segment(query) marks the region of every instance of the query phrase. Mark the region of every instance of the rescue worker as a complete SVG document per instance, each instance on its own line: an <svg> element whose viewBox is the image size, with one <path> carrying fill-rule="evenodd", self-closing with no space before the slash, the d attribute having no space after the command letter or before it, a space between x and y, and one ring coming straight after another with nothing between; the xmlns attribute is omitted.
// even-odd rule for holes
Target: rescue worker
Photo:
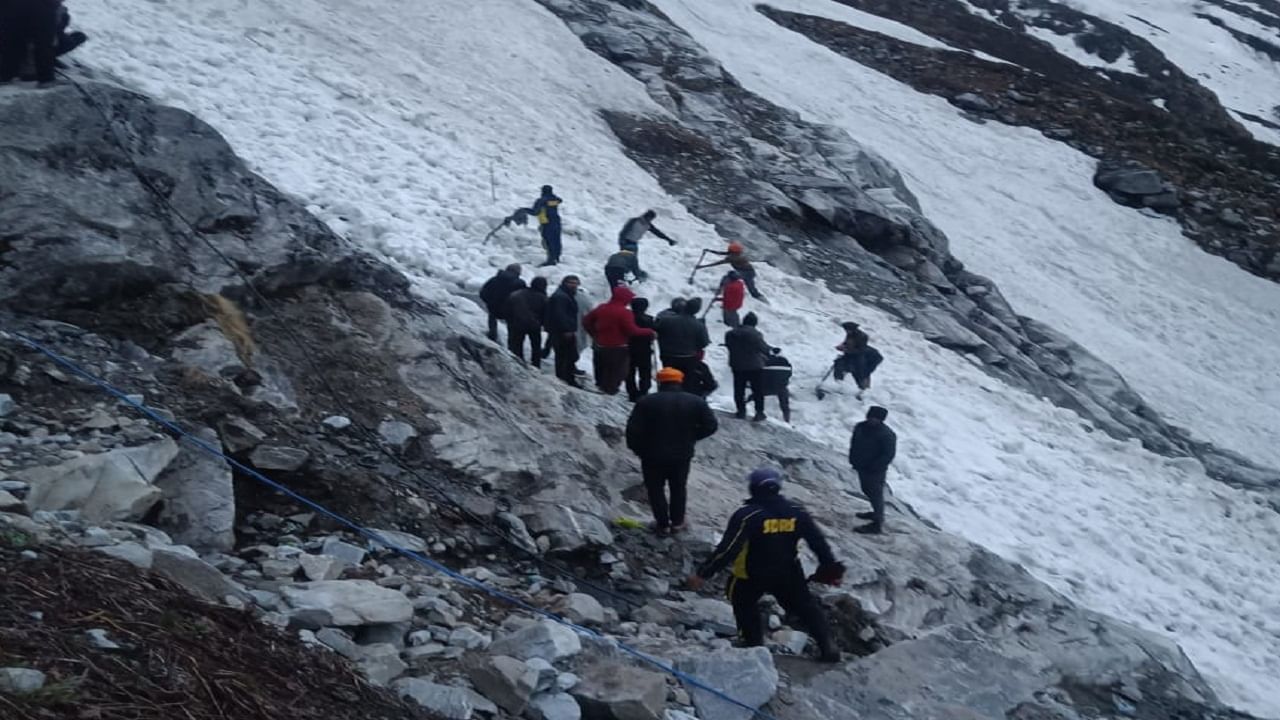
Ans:
<svg viewBox="0 0 1280 720"><path fill-rule="evenodd" d="M744 246L738 242L731 242L726 251L706 250L710 254L723 256L724 259L713 262L694 266L695 270L708 268L726 264L730 265L739 275L744 282L750 295L757 300L765 301L765 299L756 286L756 272L747 255Z"/></svg>
<svg viewBox="0 0 1280 720"><path fill-rule="evenodd" d="M654 330L641 328L636 325L633 313L627 306L636 296L626 285L613 288L610 300L598 306L584 316L582 326L591 336L594 342L593 369L597 388L606 395L615 395L630 373L630 339L635 338L654 338Z"/></svg>
<svg viewBox="0 0 1280 720"><path fill-rule="evenodd" d="M531 346L529 361L534 367L540 367L542 358L542 328L544 323L547 303L547 279L543 277L535 277L527 288L510 293L505 306L505 314L508 332L508 347L513 354L523 358L523 350L526 338Z"/></svg>
<svg viewBox="0 0 1280 720"><path fill-rule="evenodd" d="M35 78L40 87L47 87L54 84L62 7L60 0L0 0L0 83L7 83L19 78L28 56L34 59Z"/></svg>
<svg viewBox="0 0 1280 720"><path fill-rule="evenodd" d="M855 426L850 442L849 463L858 476L861 490L872 506L872 512L857 513L858 518L871 521L867 524L854 528L854 532L865 534L882 534L885 502L884 498L887 470L896 456L897 437L893 430L885 423L888 413L887 409L879 406L873 406L867 410L866 419Z"/></svg>
<svg viewBox="0 0 1280 720"><path fill-rule="evenodd" d="M718 428L717 418L704 399L683 391L684 374L675 368L664 368L658 372L659 391L641 398L635 405L628 420L626 431L627 446L640 458L644 481L653 515L655 532L663 536L686 529L687 481L696 443L714 434ZM668 486L671 492L669 503L666 494Z"/></svg>
<svg viewBox="0 0 1280 720"><path fill-rule="evenodd" d="M609 257L605 263L604 270L608 287L612 288L625 281L628 273L637 281L642 281L647 278L647 274L640 268L634 247L629 247L618 251Z"/></svg>
<svg viewBox="0 0 1280 720"><path fill-rule="evenodd" d="M548 336L548 348L555 352L555 376L572 387L580 387L574 369L579 356L577 341L579 322L578 301L576 297L580 279L574 275L568 275L562 281L559 287L548 301L545 316L545 326Z"/></svg>
<svg viewBox="0 0 1280 720"><path fill-rule="evenodd" d="M755 391L756 395L747 398L748 402L754 401L756 396L777 396L783 415L784 422L791 423L791 416L789 398L789 382L793 373L792 365L786 357L782 356L780 348L771 348L770 354L761 373L761 379Z"/></svg>
<svg viewBox="0 0 1280 720"><path fill-rule="evenodd" d="M717 298L721 303L722 309L722 318L725 325L731 328L737 328L740 324L739 310L743 307L746 293L745 283L738 272L730 270L722 280Z"/></svg>
<svg viewBox="0 0 1280 720"><path fill-rule="evenodd" d="M635 402L649 393L652 384L653 372L653 345L654 337L632 336L629 343L630 357L630 372L628 373L626 385L630 401ZM655 328L655 319L646 312L650 302L645 298L635 298L631 303L631 308L637 327L651 329Z"/></svg>
<svg viewBox="0 0 1280 720"><path fill-rule="evenodd" d="M487 310L488 316L487 336L494 341L498 340L497 329L499 320L506 320L505 308L508 297L514 292L525 287L525 283L521 278L522 268L520 264L514 263L496 273L494 277L485 282L480 291L480 297Z"/></svg>
<svg viewBox="0 0 1280 720"><path fill-rule="evenodd" d="M711 342L705 324L696 316L702 305L698 297L684 301L679 307L679 311L671 314L661 313L655 324L661 361L664 366L676 368L684 374L685 390L704 396L715 388L707 390L703 371L701 367L701 354ZM677 304L673 301L673 311Z"/></svg>
<svg viewBox="0 0 1280 720"><path fill-rule="evenodd" d="M749 385L753 393L755 413L752 420L758 422L766 419L764 412L764 395L761 391L761 375L771 348L757 328L758 319L755 313L749 312L743 319L741 326L729 330L725 336L725 344L728 350L730 368L733 376L733 396L736 410L735 417L739 419L746 419L746 390Z"/></svg>
<svg viewBox="0 0 1280 720"><path fill-rule="evenodd" d="M544 185L541 189L541 194L530 209L530 213L537 217L543 246L547 254L546 260L538 266L540 267L557 265L560 261L562 246L560 208L563 200L554 194L552 186Z"/></svg>
<svg viewBox="0 0 1280 720"><path fill-rule="evenodd" d="M618 242L620 250L630 249L638 254L639 243L646 233L650 233L664 240L671 246L676 246L676 241L668 236L656 227L653 223L657 213L651 209L646 211L640 216L629 219L624 225L619 234Z"/></svg>
<svg viewBox="0 0 1280 720"><path fill-rule="evenodd" d="M702 588L706 580L727 567L732 567L726 595L732 605L742 645L752 647L764 645L764 627L758 602L766 594L773 595L788 614L799 617L807 631L817 642L822 662L839 662L840 654L821 606L810 591L798 555L798 544L802 538L817 556L820 564L816 573L808 579L839 586L846 570L836 559L822 532L805 509L781 495L782 475L773 468L758 468L748 475L749 499L731 518L719 544L712 555L686 583L694 592Z"/></svg>

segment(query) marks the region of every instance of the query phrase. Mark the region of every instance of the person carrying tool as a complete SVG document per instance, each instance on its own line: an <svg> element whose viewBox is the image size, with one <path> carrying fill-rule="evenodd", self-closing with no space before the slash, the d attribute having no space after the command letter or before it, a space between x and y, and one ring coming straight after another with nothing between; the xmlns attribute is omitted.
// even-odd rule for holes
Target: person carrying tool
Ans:
<svg viewBox="0 0 1280 720"><path fill-rule="evenodd" d="M628 273L638 282L647 278L647 274L640 268L637 255L634 249L629 248L620 250L609 257L605 263L604 270L608 287L612 288L621 283L625 283Z"/></svg>
<svg viewBox="0 0 1280 720"><path fill-rule="evenodd" d="M738 273L752 297L763 302L765 299L756 286L756 272L746 254L745 248L740 242L731 242L726 251L704 250L705 253L723 256L724 259L709 263L696 265L694 271L726 264L730 265L734 271Z"/></svg>
<svg viewBox="0 0 1280 720"><path fill-rule="evenodd" d="M690 590L699 591L708 579L727 567L732 567L726 594L732 605L742 645L752 647L764 645L764 627L758 602L766 594L773 595L788 614L799 617L808 633L816 640L822 662L837 662L842 658L822 608L809 589L798 555L798 543L803 539L818 557L819 567L810 580L836 586L842 582L846 568L835 557L821 530L803 507L781 495L782 474L773 468L760 468L751 472L747 479L750 497L731 518L719 544L713 553L686 582Z"/></svg>
<svg viewBox="0 0 1280 720"><path fill-rule="evenodd" d="M529 210L531 214L538 218L542 243L547 255L546 259L539 267L551 266L559 264L562 248L562 230L560 214L561 198L555 195L551 185L543 185L541 191L540 196Z"/></svg>
<svg viewBox="0 0 1280 720"><path fill-rule="evenodd" d="M871 375L884 359L879 351L869 345L869 338L857 322L846 322L841 324L846 333L845 339L835 348L843 354L833 363L834 379L841 382L845 374L852 375L859 389L856 396L860 401L871 385Z"/></svg>
<svg viewBox="0 0 1280 720"><path fill-rule="evenodd" d="M619 234L618 240L619 250L630 250L638 254L640 240L649 232L664 240L671 246L676 246L676 241L668 236L656 227L653 223L657 213L651 209L646 211L640 216L631 218L624 225Z"/></svg>

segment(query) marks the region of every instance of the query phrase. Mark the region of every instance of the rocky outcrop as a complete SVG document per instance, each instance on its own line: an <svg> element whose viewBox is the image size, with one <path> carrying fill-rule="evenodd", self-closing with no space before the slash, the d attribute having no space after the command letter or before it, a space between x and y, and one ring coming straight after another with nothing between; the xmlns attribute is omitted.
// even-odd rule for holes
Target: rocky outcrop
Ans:
<svg viewBox="0 0 1280 720"><path fill-rule="evenodd" d="M629 154L697 214L727 237L742 240L777 266L826 281L831 288L887 310L937 344L978 357L990 372L1091 420L1115 438L1136 438L1156 453L1200 458L1217 478L1240 487L1265 487L1280 508L1280 471L1260 467L1242 457L1194 441L1167 423L1114 371L1078 345L1045 340L1042 325L1015 312L992 281L969 271L950 252L947 237L925 218L897 172L842 131L810 122L747 91L693 40L647 2L621 4L590 0L539 0L580 36L586 46L643 82L651 97L670 114L663 116L606 111L604 116Z"/></svg>
<svg viewBox="0 0 1280 720"><path fill-rule="evenodd" d="M87 84L131 149L128 156L104 140L101 116L69 87L0 102L0 120L26 143L0 137L0 178L22 177L22 201L0 203L0 218L13 229L0 252L0 327L32 337L175 419L222 430L224 449L250 463L261 446L299 450L281 470L291 487L371 527L384 528L464 575L443 577L236 473L235 552L197 555L148 525L86 522L76 510L0 514L0 541L66 542L96 548L109 570L163 566L208 600L244 606L264 622L345 660L437 716L463 719L498 714L497 702L561 720L575 698L583 717L678 717L710 702L616 649L618 639L662 659L717 672L742 660L764 690L752 702L770 700L774 678L760 651L731 652L722 602L673 588L710 549L703 527L679 542L608 526L613 517L637 515L638 470L619 442L627 408L616 399L561 389L408 291L407 279L353 249L247 170L212 130L193 118L110 86ZM822 672L780 659L768 713L797 720L876 714L866 677L883 678L901 708L929 707L948 717L1054 717L1100 719L1115 714L1097 702L1113 687L1140 718L1173 708L1190 720L1222 716L1213 693L1172 642L1075 606L1015 565L934 528L899 506L890 514L895 533L865 544L836 533L837 551L853 570L846 589L825 594L850 662ZM760 126L822 145L822 153L885 183L865 193L803 164L777 180L774 208L790 212L772 228L810 228L796 237L814 253L823 238L882 287L915 290L918 278L877 258L834 227L857 227L864 241L904 242L923 258L944 258L945 240L911 213L909 196L875 158L784 115ZM6 472L53 484L62 476L40 474L62 462L163 445L147 424L95 418L96 390L59 372L26 345L5 334L0 345L0 379L13 404L1 422L22 452L4 452ZM865 503L840 482L845 459L793 432L748 430L717 435L699 446L697 522L719 521L737 505L744 462L785 466L794 493L828 528L850 527ZM603 639L524 617L473 588L479 581L534 607L562 606L601 626ZM192 327L208 339L213 327L227 340L220 365L192 362ZM392 449L376 431L392 414L416 432ZM963 287L987 287L989 317L1011 316L989 285L968 277ZM618 116L615 124L670 134L676 126ZM507 657L473 679L458 660ZM927 321L969 327L924 300ZM0 556L13 565L42 550L4 547ZM805 644L783 630L772 642L793 653ZM118 651L134 638L91 627ZM28 502L35 485L20 481L3 489ZM602 610L570 594L576 589L610 604ZM647 605L676 619L661 625L640 609ZM193 220L198 238L174 220L174 208ZM569 572L545 560L567 554L574 562ZM208 585L210 567L236 586ZM5 632L19 617L0 604ZM764 243L767 230L738 225ZM772 626L786 619L770 607Z"/></svg>

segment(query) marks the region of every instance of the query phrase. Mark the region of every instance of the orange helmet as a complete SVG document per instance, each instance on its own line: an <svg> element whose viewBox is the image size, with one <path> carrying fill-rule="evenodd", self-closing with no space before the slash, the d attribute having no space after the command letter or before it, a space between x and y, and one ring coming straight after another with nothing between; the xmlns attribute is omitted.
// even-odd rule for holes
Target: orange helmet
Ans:
<svg viewBox="0 0 1280 720"><path fill-rule="evenodd" d="M735 241L730 243L727 250L731 253L741 253L745 251L745 247L740 243Z"/></svg>

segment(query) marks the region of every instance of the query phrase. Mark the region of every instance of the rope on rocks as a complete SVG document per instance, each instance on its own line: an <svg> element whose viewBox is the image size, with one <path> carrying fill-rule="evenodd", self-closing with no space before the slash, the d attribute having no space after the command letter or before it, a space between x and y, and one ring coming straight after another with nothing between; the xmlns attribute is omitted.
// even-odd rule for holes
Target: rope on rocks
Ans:
<svg viewBox="0 0 1280 720"><path fill-rule="evenodd" d="M707 692L724 701L749 711L762 720L778 720L773 715L747 704L677 668L636 648L569 621L558 615L455 571L439 562L393 543L377 533L237 461L144 404L133 400L123 391L86 370L64 356L17 331L0 331L13 337L65 369L86 380L174 434L180 440L184 440L210 455L220 459L268 487L302 504L366 538L408 559L509 604L567 627L579 635L608 643L625 653L676 678L685 684Z"/></svg>

